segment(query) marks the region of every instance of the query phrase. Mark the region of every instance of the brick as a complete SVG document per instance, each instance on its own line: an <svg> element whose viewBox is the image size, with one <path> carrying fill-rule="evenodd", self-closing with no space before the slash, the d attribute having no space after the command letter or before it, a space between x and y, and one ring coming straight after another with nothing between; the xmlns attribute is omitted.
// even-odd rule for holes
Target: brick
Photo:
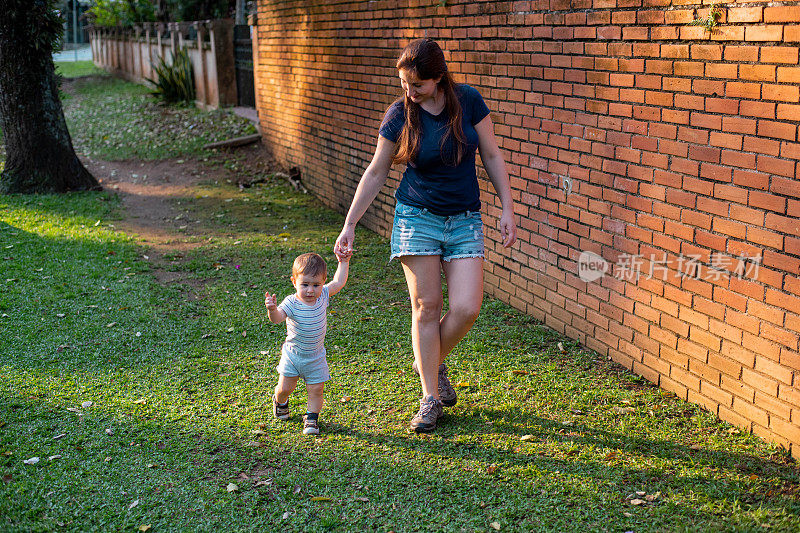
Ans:
<svg viewBox="0 0 800 533"><path fill-rule="evenodd" d="M766 23L773 23L800 22L800 10L796 5L789 6L764 7L763 20Z"/></svg>
<svg viewBox="0 0 800 533"><path fill-rule="evenodd" d="M800 442L800 425L783 420L777 417L770 417L770 428L777 434L787 439L793 443L797 443Z"/></svg>
<svg viewBox="0 0 800 533"><path fill-rule="evenodd" d="M727 22L732 24L741 23L763 22L763 6L755 6L751 7L727 8Z"/></svg>
<svg viewBox="0 0 800 533"><path fill-rule="evenodd" d="M767 426L769 418L768 415L765 411L754 404L746 401L738 397L733 397L733 404L732 408L734 412L742 416L749 421L753 421L763 426Z"/></svg>
<svg viewBox="0 0 800 533"><path fill-rule="evenodd" d="M775 100L793 103L797 103L800 98L800 87L785 85L776 85L766 84L762 86L762 97L767 100Z"/></svg>
<svg viewBox="0 0 800 533"><path fill-rule="evenodd" d="M763 120L758 121L758 127L757 134L765 137L778 138L789 141L795 141L797 138L797 126L793 124Z"/></svg>
<svg viewBox="0 0 800 533"><path fill-rule="evenodd" d="M763 392L768 395L777 397L778 386L778 382L771 377L747 368L742 368L742 381L755 389Z"/></svg>
<svg viewBox="0 0 800 533"><path fill-rule="evenodd" d="M767 63L776 63L797 64L798 62L799 51L798 47L794 47L782 46L778 47L769 46L762 48L761 54L761 61ZM800 13L800 9L796 9L798 13Z"/></svg>
<svg viewBox="0 0 800 533"><path fill-rule="evenodd" d="M791 413L791 408L792 406L774 397L769 396L759 391L755 392L755 405L771 414L773 414L786 420L790 419Z"/></svg>
<svg viewBox="0 0 800 533"><path fill-rule="evenodd" d="M756 83L738 82L727 82L725 85L725 90L720 92L714 93L719 96L723 94L730 98L735 98L756 99L760 98L762 86Z"/></svg>
<svg viewBox="0 0 800 533"><path fill-rule="evenodd" d="M759 46L736 46L728 45L724 47L724 58L726 61L741 62L757 62L759 59Z"/></svg>
<svg viewBox="0 0 800 533"><path fill-rule="evenodd" d="M800 181L796 178L786 178L778 176L774 176L769 190L777 194L787 195L800 198ZM792 225L791 228L795 231L797 231L797 225ZM785 227L789 228L789 226L783 226Z"/></svg>
<svg viewBox="0 0 800 533"><path fill-rule="evenodd" d="M739 68L739 75L742 79L747 80L767 82L774 82L776 78L776 67L773 65L753 64L755 65L742 64Z"/></svg>
<svg viewBox="0 0 800 533"><path fill-rule="evenodd" d="M757 121L753 119L749 119L736 116L722 116L722 130L729 133L739 133L751 135L756 134L757 126Z"/></svg>
<svg viewBox="0 0 800 533"><path fill-rule="evenodd" d="M779 41L782 39L783 31L783 26L779 25L766 25L762 26L749 26L745 28L745 36L744 40L749 42L760 41L764 42L773 41Z"/></svg>

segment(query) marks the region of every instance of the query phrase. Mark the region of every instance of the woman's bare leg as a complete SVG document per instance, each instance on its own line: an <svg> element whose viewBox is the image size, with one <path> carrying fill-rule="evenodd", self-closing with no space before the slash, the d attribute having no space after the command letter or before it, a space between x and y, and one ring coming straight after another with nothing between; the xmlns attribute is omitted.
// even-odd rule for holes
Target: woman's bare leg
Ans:
<svg viewBox="0 0 800 533"><path fill-rule="evenodd" d="M438 400L438 369L441 346L440 337L440 324L442 309L441 265L440 255L433 256L404 256L400 258L406 278L412 305L412 325L411 329L412 345L417 366L419 370L423 397L430 395Z"/></svg>
<svg viewBox="0 0 800 533"><path fill-rule="evenodd" d="M442 262L448 289L448 310L440 322L440 353L439 364L443 363L445 358L472 327L479 314L483 297L483 258L461 258Z"/></svg>

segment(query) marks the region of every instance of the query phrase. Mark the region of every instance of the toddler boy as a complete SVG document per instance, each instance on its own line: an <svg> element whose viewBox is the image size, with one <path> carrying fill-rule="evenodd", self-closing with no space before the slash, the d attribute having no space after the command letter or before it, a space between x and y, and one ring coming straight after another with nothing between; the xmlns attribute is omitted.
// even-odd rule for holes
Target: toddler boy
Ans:
<svg viewBox="0 0 800 533"><path fill-rule="evenodd" d="M323 258L316 253L308 253L298 256L293 263L291 281L297 293L287 296L278 306L276 294L265 293L265 303L270 321L274 323L287 322L287 337L282 346L281 359L276 368L279 377L272 401L274 416L281 420L288 420L290 413L288 402L289 397L294 390L300 377L304 379L308 395L307 412L304 418L303 434L319 435L318 417L323 403L324 383L330 379L324 341L327 325L327 309L330 297L338 293L346 283L348 277L350 253L345 254L336 252L338 265L332 281L326 284L327 266Z"/></svg>

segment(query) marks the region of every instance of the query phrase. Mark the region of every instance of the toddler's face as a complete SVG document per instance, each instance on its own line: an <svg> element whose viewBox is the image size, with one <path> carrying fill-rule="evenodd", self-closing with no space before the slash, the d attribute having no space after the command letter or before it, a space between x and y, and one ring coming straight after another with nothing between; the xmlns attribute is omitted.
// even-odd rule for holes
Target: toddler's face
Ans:
<svg viewBox="0 0 800 533"><path fill-rule="evenodd" d="M292 277L292 282L297 292L297 297L304 303L310 305L316 302L321 294L325 281L325 275L311 276L301 273Z"/></svg>

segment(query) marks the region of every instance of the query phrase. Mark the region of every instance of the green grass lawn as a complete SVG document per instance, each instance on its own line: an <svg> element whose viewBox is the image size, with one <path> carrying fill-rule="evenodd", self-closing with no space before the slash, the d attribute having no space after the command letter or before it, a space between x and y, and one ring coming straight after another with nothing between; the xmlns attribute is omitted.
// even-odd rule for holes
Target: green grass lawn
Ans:
<svg viewBox="0 0 800 533"><path fill-rule="evenodd" d="M105 71L97 67L95 67L92 61L64 61L62 62L55 62L56 72L65 78L74 78L95 75L105 75Z"/></svg>
<svg viewBox="0 0 800 533"><path fill-rule="evenodd" d="M434 435L414 435L405 429L415 410L420 385L410 368L409 305L402 274L396 262L387 265L388 241L359 229L349 284L332 302L327 341L332 380L327 386L320 438L300 435L305 393L292 396L293 417L287 424L272 419L270 397L285 326L270 325L262 302L265 289L288 295L290 263L299 252L318 251L334 266L331 249L343 218L275 179L243 191L228 183L207 183L174 206L199 224L204 240L169 266L187 277L184 285L160 285L144 248L115 228L123 211L112 192L0 198L0 531L166 531L606 531L796 531L800 527L797 468L783 452L658 389L499 302L488 299L474 328L456 349L449 362L460 399ZM68 109L71 126L112 138L124 120L115 115L126 109L142 109L139 88L103 79L82 89ZM121 148L82 136L79 147L107 160L119 156ZM126 154L146 153L150 146L145 135L129 135ZM184 154L200 154L187 144Z"/></svg>

